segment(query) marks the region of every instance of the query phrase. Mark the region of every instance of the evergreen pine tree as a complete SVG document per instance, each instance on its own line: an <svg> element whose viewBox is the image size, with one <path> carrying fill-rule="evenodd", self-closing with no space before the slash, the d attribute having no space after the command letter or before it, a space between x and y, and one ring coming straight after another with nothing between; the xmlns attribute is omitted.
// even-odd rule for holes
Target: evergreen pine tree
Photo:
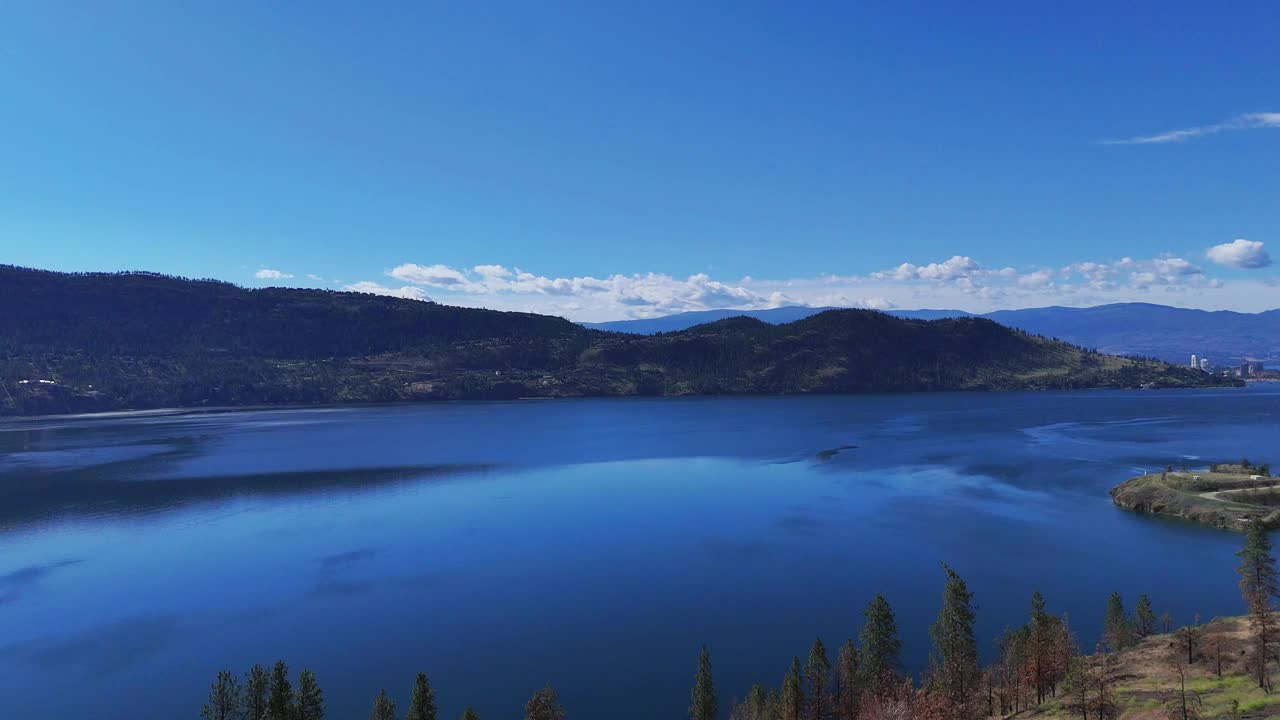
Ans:
<svg viewBox="0 0 1280 720"><path fill-rule="evenodd" d="M1238 571L1241 576L1240 588L1247 607L1251 625L1253 652L1250 663L1259 687L1269 692L1271 687L1270 676L1267 670L1269 663L1277 658L1275 645L1280 635L1276 627L1274 615L1274 599L1280 595L1280 581L1277 577L1276 561L1272 554L1272 545L1266 532L1260 523L1254 522L1247 527L1244 547L1236 555L1242 560Z"/></svg>
<svg viewBox="0 0 1280 720"><path fill-rule="evenodd" d="M861 648L859 667L862 674L862 686L880 695L897 686L896 673L899 666L899 655L901 647L894 615L888 601L881 595L877 594L864 611L866 620L859 637Z"/></svg>
<svg viewBox="0 0 1280 720"><path fill-rule="evenodd" d="M230 671L220 671L210 689L208 701L201 710L201 719L206 720L239 720L242 707L242 695L240 685Z"/></svg>
<svg viewBox="0 0 1280 720"><path fill-rule="evenodd" d="M691 696L691 704L689 708L689 720L715 720L717 708L717 701L713 682L711 662L708 648L704 644L701 649L695 676L695 681Z"/></svg>
<svg viewBox="0 0 1280 720"><path fill-rule="evenodd" d="M1272 545L1265 529L1259 523L1251 523L1246 532L1244 548L1236 554L1242 560L1238 571L1241 576L1240 587L1247 606L1251 609L1256 605L1270 606L1273 599L1280 595L1280 582L1277 578L1276 562L1272 554Z"/></svg>
<svg viewBox="0 0 1280 720"><path fill-rule="evenodd" d="M479 720L478 714L472 707L467 707L461 717L461 720Z"/></svg>
<svg viewBox="0 0 1280 720"><path fill-rule="evenodd" d="M1092 684L1092 672L1088 658L1078 656L1071 659L1068 664L1064 679L1066 695L1065 709L1084 718L1089 718L1089 695Z"/></svg>
<svg viewBox="0 0 1280 720"><path fill-rule="evenodd" d="M416 677L409 708L403 720L437 720L437 707L435 703L434 692L425 673L418 673Z"/></svg>
<svg viewBox="0 0 1280 720"><path fill-rule="evenodd" d="M808 683L808 720L825 720L828 701L827 697L830 672L830 663L827 657L824 645L819 638L814 641L804 668L805 677Z"/></svg>
<svg viewBox="0 0 1280 720"><path fill-rule="evenodd" d="M1056 619L1047 613L1045 600L1038 591L1032 595L1030 621L1028 625L1027 648L1029 653L1031 681L1036 694L1036 703L1040 704L1044 702L1048 690L1052 658L1056 642Z"/></svg>
<svg viewBox="0 0 1280 720"><path fill-rule="evenodd" d="M1105 641L1107 645L1113 652L1127 648L1131 643L1131 623L1125 612L1122 597L1117 593L1113 592L1108 599L1104 625Z"/></svg>
<svg viewBox="0 0 1280 720"><path fill-rule="evenodd" d="M525 709L525 720L563 720L565 714L564 709L559 705L555 689L549 685L536 692L526 704Z"/></svg>
<svg viewBox="0 0 1280 720"><path fill-rule="evenodd" d="M837 664L837 700L834 714L838 720L855 720L860 692L859 681L858 651L851 637L840 648Z"/></svg>
<svg viewBox="0 0 1280 720"><path fill-rule="evenodd" d="M771 697L758 682L752 686L745 702L746 720L771 720L772 716L773 705Z"/></svg>
<svg viewBox="0 0 1280 720"><path fill-rule="evenodd" d="M318 684L315 674L310 670L303 670L298 676L297 709L296 720L323 720L325 712L325 703L322 691Z"/></svg>
<svg viewBox="0 0 1280 720"><path fill-rule="evenodd" d="M382 689L376 698L373 704L370 715L370 720L396 720L396 709L395 702L387 694L385 689Z"/></svg>
<svg viewBox="0 0 1280 720"><path fill-rule="evenodd" d="M1146 593L1140 595L1135 608L1134 627L1136 634L1140 637L1145 637L1154 634L1157 624L1157 618L1155 614L1149 598Z"/></svg>
<svg viewBox="0 0 1280 720"><path fill-rule="evenodd" d="M795 657L790 668L783 681L780 702L780 720L801 720L804 706L804 698L799 659Z"/></svg>
<svg viewBox="0 0 1280 720"><path fill-rule="evenodd" d="M1049 676L1050 689L1053 696L1057 697L1057 689L1069 670L1071 661L1080 654L1074 633L1071 629L1068 614L1064 613L1060 618L1056 618L1050 677Z"/></svg>
<svg viewBox="0 0 1280 720"><path fill-rule="evenodd" d="M270 683L270 674L259 664L255 664L246 674L244 689L244 720L263 720L267 710L267 701Z"/></svg>
<svg viewBox="0 0 1280 720"><path fill-rule="evenodd" d="M275 664L271 673L269 694L265 716L266 720L293 720L294 706L294 699L292 687L288 675L288 668L282 659Z"/></svg>
<svg viewBox="0 0 1280 720"><path fill-rule="evenodd" d="M958 719L968 717L972 714L969 708L981 684L978 651L973 626L976 617L971 594L962 578L949 567L943 564L947 579L944 587L943 604L936 621L929 630L934 646L934 652L930 660L930 690L944 700L949 707L949 715Z"/></svg>
<svg viewBox="0 0 1280 720"><path fill-rule="evenodd" d="M1046 602L1043 596L1039 591L1035 591L1032 596L1031 601L1030 620L1032 626L1041 625L1046 625L1050 617L1046 609Z"/></svg>

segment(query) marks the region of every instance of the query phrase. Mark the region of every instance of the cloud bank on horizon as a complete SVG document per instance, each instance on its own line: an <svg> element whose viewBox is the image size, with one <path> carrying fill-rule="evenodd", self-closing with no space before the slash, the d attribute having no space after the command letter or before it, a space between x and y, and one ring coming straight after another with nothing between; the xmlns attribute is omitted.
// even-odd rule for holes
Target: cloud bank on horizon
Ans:
<svg viewBox="0 0 1280 720"><path fill-rule="evenodd" d="M1138 301L1216 309L1259 311L1280 307L1280 277L1260 272L1273 262L1262 241L1237 239L1206 249L1203 260L1228 269L1225 277L1216 277L1192 259L1171 255L1142 259L1128 257L1107 261L1082 261L1059 267L1030 267L988 266L964 254L925 264L904 263L864 275L823 274L805 278L774 279L747 277L725 282L702 272L682 278L656 272L556 278L498 264L483 264L465 268L407 262L385 271L383 279L331 284L345 290L460 305L561 315L581 322L653 317L680 312L721 308L758 309L788 305L833 306L884 309L933 307L983 312L999 309L1055 305L1086 305ZM275 280L293 278L290 272L263 269L256 273L257 278Z"/></svg>

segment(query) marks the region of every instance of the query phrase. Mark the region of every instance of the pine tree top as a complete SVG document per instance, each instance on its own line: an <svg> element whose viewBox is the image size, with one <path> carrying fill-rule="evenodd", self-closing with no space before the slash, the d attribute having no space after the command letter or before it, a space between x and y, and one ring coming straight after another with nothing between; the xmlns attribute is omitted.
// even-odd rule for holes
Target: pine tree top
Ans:
<svg viewBox="0 0 1280 720"><path fill-rule="evenodd" d="M370 715L370 720L396 720L396 711L395 702L388 695L385 689L382 689L379 694L375 699Z"/></svg>
<svg viewBox="0 0 1280 720"><path fill-rule="evenodd" d="M437 720L437 708L434 696L434 692L425 673L417 673L409 707L404 720Z"/></svg>
<svg viewBox="0 0 1280 720"><path fill-rule="evenodd" d="M714 720L717 710L717 700L712 675L712 670L709 650L704 644L701 649L696 672L694 686L692 690L689 711L690 720Z"/></svg>
<svg viewBox="0 0 1280 720"><path fill-rule="evenodd" d="M811 675L814 671L826 672L830 667L825 648L820 638L816 639L811 647L805 666L806 672Z"/></svg>

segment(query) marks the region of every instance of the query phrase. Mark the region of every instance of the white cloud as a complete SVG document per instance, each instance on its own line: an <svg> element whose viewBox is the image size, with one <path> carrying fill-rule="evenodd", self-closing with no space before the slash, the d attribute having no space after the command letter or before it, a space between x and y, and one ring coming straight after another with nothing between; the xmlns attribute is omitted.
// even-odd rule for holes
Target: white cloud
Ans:
<svg viewBox="0 0 1280 720"><path fill-rule="evenodd" d="M1103 144L1119 145L1138 144L1154 144L1175 143L1226 131L1269 128L1280 128L1280 112L1260 112L1239 115L1224 122L1170 131L1153 135L1132 137L1125 139L1103 141Z"/></svg>
<svg viewBox="0 0 1280 720"><path fill-rule="evenodd" d="M1136 286L1144 289L1149 285L1158 283L1160 279L1155 273L1147 271L1142 272L1135 272L1130 274L1130 281Z"/></svg>
<svg viewBox="0 0 1280 720"><path fill-rule="evenodd" d="M283 272L279 270L263 268L258 270L255 274L255 277L259 279L271 280L292 279L294 275Z"/></svg>
<svg viewBox="0 0 1280 720"><path fill-rule="evenodd" d="M841 305L848 307L855 307L879 310L889 310L897 307L896 303L884 297L868 297L854 300Z"/></svg>
<svg viewBox="0 0 1280 720"><path fill-rule="evenodd" d="M792 301L783 292L759 293L740 285L720 282L703 273L693 275L683 280L665 274L655 273L593 277L549 277L499 265L478 265L466 271L443 265L424 265L405 263L387 272L388 276L411 284L400 288L387 288L372 282L359 284L368 291L403 295L415 285L434 287L445 293L481 295L487 298L511 296L543 296L555 300L532 303L564 309L584 299L589 299L595 305L620 309L630 316L649 316L703 308L753 308L772 307Z"/></svg>
<svg viewBox="0 0 1280 720"><path fill-rule="evenodd" d="M1262 242L1243 239L1236 239L1229 243L1224 243L1210 248L1206 253L1207 258L1212 262L1222 265L1242 269L1259 269L1271 265L1272 261Z"/></svg>
<svg viewBox="0 0 1280 720"><path fill-rule="evenodd" d="M478 265L473 268L473 272L477 274L485 277L504 278L508 278L512 276L512 272L502 265Z"/></svg>
<svg viewBox="0 0 1280 720"><path fill-rule="evenodd" d="M369 281L361 281L344 286L342 289L346 291L388 296L414 300L426 301L431 299L426 292L420 288L412 286L403 286L398 288L388 287Z"/></svg>
<svg viewBox="0 0 1280 720"><path fill-rule="evenodd" d="M1152 265L1161 276L1165 278L1174 278L1182 276L1197 275L1203 272L1200 268L1182 258L1176 257L1167 257L1165 258L1158 258L1151 261Z"/></svg>
<svg viewBox="0 0 1280 720"><path fill-rule="evenodd" d="M968 277L981 271L981 266L970 257L956 255L945 261L921 266L910 263L904 263L891 270L873 273L872 277L876 279L891 279L903 281L910 280L927 280L948 281Z"/></svg>
<svg viewBox="0 0 1280 720"><path fill-rule="evenodd" d="M324 282L324 278L316 274L308 273L306 276L307 279L318 282Z"/></svg>
<svg viewBox="0 0 1280 720"><path fill-rule="evenodd" d="M661 272L568 277L544 276L512 266L488 264L465 268L407 263L385 272L400 283L357 282L344 289L469 306L545 313L583 321L652 317L685 311L721 308L757 309L790 305L857 307L880 309L932 307L984 312L996 309L1053 305L1092 305L1115 302L1148 301L1259 311L1274 293L1264 292L1266 278L1248 285L1239 280L1224 284L1184 257L1168 255L1148 259L1086 260L1055 268L986 267L970 256L956 255L946 260L921 264L903 263L891 269L864 275L821 275L816 277L771 279L754 276L726 282L701 272L681 279Z"/></svg>
<svg viewBox="0 0 1280 720"><path fill-rule="evenodd" d="M1078 276L1083 279L1089 288L1096 290L1110 290L1116 287L1115 279L1123 268L1131 267L1134 261L1126 257L1116 263L1109 264L1090 261L1075 263L1062 269L1061 274L1064 279L1069 279L1073 276Z"/></svg>
<svg viewBox="0 0 1280 720"><path fill-rule="evenodd" d="M1055 277L1052 271L1043 269L1019 276L1016 281L1019 286L1031 288L1042 288L1052 285Z"/></svg>
<svg viewBox="0 0 1280 720"><path fill-rule="evenodd" d="M415 284L446 288L454 288L467 289L472 283L459 271L444 265L438 264L426 266L410 263L406 263L390 270L387 274L395 279Z"/></svg>

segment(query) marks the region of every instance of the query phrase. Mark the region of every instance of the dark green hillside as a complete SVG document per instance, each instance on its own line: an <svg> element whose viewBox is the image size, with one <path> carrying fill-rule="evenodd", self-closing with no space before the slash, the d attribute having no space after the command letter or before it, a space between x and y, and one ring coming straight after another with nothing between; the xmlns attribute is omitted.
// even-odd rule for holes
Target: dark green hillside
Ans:
<svg viewBox="0 0 1280 720"><path fill-rule="evenodd" d="M446 343L466 342L498 337L515 340L582 339L588 332L561 318L522 313L507 313L445 306L366 294L279 288L249 290L218 281L184 279L145 273L97 274L66 274L0 266L0 349L37 347L61 350L82 350L97 354L179 356L195 351L245 353L257 356L284 358L345 357L390 352L420 350Z"/></svg>
<svg viewBox="0 0 1280 720"><path fill-rule="evenodd" d="M739 316L673 333L643 336L589 330L557 317L462 308L364 294L278 288L250 290L215 281L195 281L150 274L62 274L0 265L0 414L31 414L181 406L614 395L782 393L1096 387L1199 386L1228 382L1190 369L1112 357L1015 331L984 319L904 320L873 311L833 310L778 326Z"/></svg>
<svg viewBox="0 0 1280 720"><path fill-rule="evenodd" d="M661 385L665 393L747 393L850 392L1085 387L1194 386L1213 381L1205 373L1148 362L1137 362L1093 353L1067 344L1012 331L992 321L974 317L928 321L899 319L883 313L863 310L831 310L791 323L776 326L746 317L732 318L674 333L649 336L617 335L595 341L583 360L609 367L630 367L649 373L649 385Z"/></svg>

